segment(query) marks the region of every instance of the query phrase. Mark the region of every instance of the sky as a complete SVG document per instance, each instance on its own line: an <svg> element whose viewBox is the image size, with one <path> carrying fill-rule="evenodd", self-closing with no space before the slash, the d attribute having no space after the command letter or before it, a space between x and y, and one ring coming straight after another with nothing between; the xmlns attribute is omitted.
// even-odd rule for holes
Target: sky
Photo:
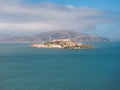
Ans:
<svg viewBox="0 0 120 90"><path fill-rule="evenodd" d="M111 39L120 39L120 0L0 0L0 36L15 35L29 35L38 33L43 32L51 31L56 30L72 30L83 33L87 33L93 35L104 37Z"/></svg>

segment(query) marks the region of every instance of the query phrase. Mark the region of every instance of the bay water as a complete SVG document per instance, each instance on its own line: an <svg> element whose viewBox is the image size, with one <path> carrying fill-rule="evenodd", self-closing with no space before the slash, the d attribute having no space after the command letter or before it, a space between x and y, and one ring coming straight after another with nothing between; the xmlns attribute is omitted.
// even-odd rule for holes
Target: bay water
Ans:
<svg viewBox="0 0 120 90"><path fill-rule="evenodd" d="M118 42L100 42L92 43L94 46L94 48L90 49L75 50L65 49L43 49L33 48L29 47L29 43L22 43L24 44L18 43L1 43L0 46L0 90L120 90L120 42L116 41Z"/></svg>

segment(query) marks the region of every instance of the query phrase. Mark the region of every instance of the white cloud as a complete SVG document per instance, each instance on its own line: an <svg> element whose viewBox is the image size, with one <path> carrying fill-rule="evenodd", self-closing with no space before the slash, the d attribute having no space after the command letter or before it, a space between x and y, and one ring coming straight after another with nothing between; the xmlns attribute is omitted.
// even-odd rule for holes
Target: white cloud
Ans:
<svg viewBox="0 0 120 90"><path fill-rule="evenodd" d="M119 22L115 17L113 12L112 14L109 12L108 12L87 7L77 7L70 5L68 5L62 6L51 3L46 2L48 3L33 4L29 4L21 2L21 0L1 0L0 3L0 32L4 30L5 31L10 31L14 30L19 31L27 31L32 32L36 31L41 32L41 31L58 30L64 29L71 30L88 30L95 29L96 25L99 24L108 23L112 23L117 21ZM109 15L110 14L112 15Z"/></svg>

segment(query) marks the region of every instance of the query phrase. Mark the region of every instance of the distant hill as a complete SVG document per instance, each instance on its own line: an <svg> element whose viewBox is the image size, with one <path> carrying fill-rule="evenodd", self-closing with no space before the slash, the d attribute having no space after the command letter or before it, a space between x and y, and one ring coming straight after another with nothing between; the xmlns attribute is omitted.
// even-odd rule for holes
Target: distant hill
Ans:
<svg viewBox="0 0 120 90"><path fill-rule="evenodd" d="M95 36L90 35L77 32L73 31L66 30L63 30L59 31L54 31L48 32L44 32L29 36L17 37L8 38L2 41L11 42L9 41L16 42L39 42L51 40L56 39L64 39L69 38L74 40L78 42L87 41L109 41L109 39L101 37Z"/></svg>

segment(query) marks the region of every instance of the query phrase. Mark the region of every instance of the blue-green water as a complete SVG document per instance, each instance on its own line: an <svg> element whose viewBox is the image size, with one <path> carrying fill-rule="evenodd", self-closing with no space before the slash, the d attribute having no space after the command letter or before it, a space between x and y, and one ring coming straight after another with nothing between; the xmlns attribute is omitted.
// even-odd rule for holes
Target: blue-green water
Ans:
<svg viewBox="0 0 120 90"><path fill-rule="evenodd" d="M96 46L92 49L81 50L77 50L57 49L41 49L31 48L30 49L29 44L0 44L0 90L120 90L120 42L100 42L96 43L92 43Z"/></svg>

